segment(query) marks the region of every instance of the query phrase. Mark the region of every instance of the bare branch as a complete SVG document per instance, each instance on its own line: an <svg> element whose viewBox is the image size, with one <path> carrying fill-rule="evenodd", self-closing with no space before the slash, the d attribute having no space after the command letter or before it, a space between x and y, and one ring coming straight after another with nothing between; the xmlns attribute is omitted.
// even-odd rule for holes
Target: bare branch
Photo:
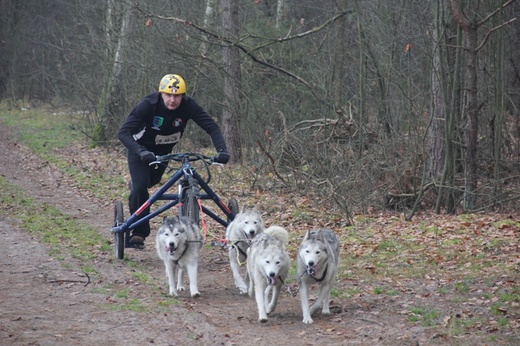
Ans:
<svg viewBox="0 0 520 346"><path fill-rule="evenodd" d="M514 18L510 20L494 28L493 28L486 33L486 35L480 45L476 48L475 52L477 52L485 45L489 38L492 33L497 30L517 20Z"/></svg>
<svg viewBox="0 0 520 346"><path fill-rule="evenodd" d="M500 11L506 7L511 4L517 0L509 0L501 6L499 7L478 23L478 27L482 25L490 19Z"/></svg>
<svg viewBox="0 0 520 346"><path fill-rule="evenodd" d="M280 72L296 80L306 86L318 101L324 104L326 103L324 97L316 92L316 88L304 79L301 77L281 67L269 63L260 59L251 53L259 49L274 43L278 43L300 38L307 36L322 30L350 12L351 11L344 11L331 18L321 25L305 32L290 36L274 39L267 44L250 49L239 43L245 38L242 38L236 41L229 39L207 29L182 18L157 15L145 14L146 16L176 22L188 26L190 26L199 31L231 46L235 46L243 52L255 62Z"/></svg>

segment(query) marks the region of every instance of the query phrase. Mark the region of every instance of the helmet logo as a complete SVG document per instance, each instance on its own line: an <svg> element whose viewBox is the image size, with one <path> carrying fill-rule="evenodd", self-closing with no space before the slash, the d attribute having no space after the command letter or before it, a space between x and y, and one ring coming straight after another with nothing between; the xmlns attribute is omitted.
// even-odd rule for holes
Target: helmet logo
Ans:
<svg viewBox="0 0 520 346"><path fill-rule="evenodd" d="M177 93L177 92L179 88L179 80L176 78L172 78L172 83L171 88L173 93Z"/></svg>

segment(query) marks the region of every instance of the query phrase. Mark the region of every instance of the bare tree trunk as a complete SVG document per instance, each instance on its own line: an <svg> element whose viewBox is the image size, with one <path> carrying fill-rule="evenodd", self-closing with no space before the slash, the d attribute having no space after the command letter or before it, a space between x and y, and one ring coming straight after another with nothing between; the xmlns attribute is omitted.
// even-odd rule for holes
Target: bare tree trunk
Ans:
<svg viewBox="0 0 520 346"><path fill-rule="evenodd" d="M231 45L227 45L223 47L224 69L226 74L224 80L224 87L225 95L223 113L223 134L226 141L232 162L238 162L242 160L242 154L240 132L240 123L239 118L240 102L239 91L241 80L241 74L238 48ZM224 35L233 39L238 39L238 4L237 0L222 0L222 20Z"/></svg>
<svg viewBox="0 0 520 346"><path fill-rule="evenodd" d="M284 16L284 8L285 0L278 0L277 3L276 17L276 21L275 25L276 29L279 29Z"/></svg>
<svg viewBox="0 0 520 346"><path fill-rule="evenodd" d="M428 145L429 157L428 172L427 177L435 181L440 178L444 166L445 150L445 140L446 112L444 92L443 88L446 82L444 78L445 75L442 70L442 57L443 53L441 41L442 33L444 29L441 4L441 0L437 0L436 5L433 35L433 53L431 86L432 92L431 115L431 124L429 128Z"/></svg>
<svg viewBox="0 0 520 346"><path fill-rule="evenodd" d="M506 111L505 106L505 99L506 95L504 83L506 79L504 75L503 55L504 53L504 34L501 30L497 42L492 42L493 46L490 50L492 52L489 59L494 66L494 71L496 71L496 77L494 87L495 103L492 109L493 113L491 120L491 131L493 147L494 172L493 193L493 201L499 201L502 193L502 184L501 153L505 123L506 122L505 115Z"/></svg>
<svg viewBox="0 0 520 346"><path fill-rule="evenodd" d="M447 212L451 213L455 211L457 205L456 196L458 190L455 186L455 178L457 154L458 148L454 143L459 142L458 135L458 129L461 121L460 113L461 85L461 81L462 49L457 48L454 55L453 70L451 77L449 96L449 111L446 115L445 140L446 140L446 153L444 161L444 166L440 186L438 198L435 210L439 214L441 200L446 189L445 207ZM462 36L461 29L457 28L455 47L461 47L462 43ZM450 66L448 58L444 65Z"/></svg>
<svg viewBox="0 0 520 346"><path fill-rule="evenodd" d="M215 1L217 0L206 0L206 7L204 19L204 28L208 28L215 9ZM203 59L206 56L207 52L207 45L205 41L204 40L201 44L200 49L200 53Z"/></svg>
<svg viewBox="0 0 520 346"><path fill-rule="evenodd" d="M364 149L365 135L365 131L367 119L365 107L366 99L365 101L366 89L366 74L367 56L364 49L363 39L361 27L361 22L359 16L357 16L357 27L358 31L359 51L359 98L358 106L359 120L358 118L360 132L359 137L359 141L357 153L358 159L362 157Z"/></svg>
<svg viewBox="0 0 520 346"><path fill-rule="evenodd" d="M346 17L342 17L339 21L339 24L336 31L337 33L336 45L334 51L334 65L335 71L333 75L332 85L334 86L334 105L336 109L340 109L344 104L344 93L343 82L345 73L346 47L346 29L347 21ZM347 0L344 0L342 5L346 7Z"/></svg>
<svg viewBox="0 0 520 346"><path fill-rule="evenodd" d="M497 7L495 11L484 17L474 14L469 17L462 11L458 0L451 0L451 5L455 21L462 29L465 33L465 48L467 52L467 58L466 71L467 75L466 111L467 122L465 128L465 134L464 138L465 144L465 179L464 206L466 210L473 210L476 205L476 192L478 180L477 161L477 152L479 128L478 85L478 52L487 41L490 34L502 26L507 24L513 21L513 19L488 31L481 44L478 41L478 29L504 8L512 3L516 0L509 0ZM472 10L471 6L478 7L478 3L472 3L468 8Z"/></svg>
<svg viewBox="0 0 520 346"><path fill-rule="evenodd" d="M130 6L123 2L122 5L122 13L118 14L115 9L116 3L112 0L108 0L106 23L107 21L106 42L112 55L107 56L109 68L107 77L104 82L103 89L98 102L98 115L99 123L96 128L93 140L99 144L114 136L119 124L119 120L123 117L122 113L124 108L124 89L121 84L125 79L121 78L122 70L123 55L126 48L129 26L132 10ZM119 31L114 26L117 21L113 16L121 16ZM120 33L115 39L112 35L112 31Z"/></svg>

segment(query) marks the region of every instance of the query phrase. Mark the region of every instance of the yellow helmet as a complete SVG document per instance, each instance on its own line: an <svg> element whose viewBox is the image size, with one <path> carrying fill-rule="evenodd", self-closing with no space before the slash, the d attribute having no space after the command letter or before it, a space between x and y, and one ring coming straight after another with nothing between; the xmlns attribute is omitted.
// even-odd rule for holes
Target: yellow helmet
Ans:
<svg viewBox="0 0 520 346"><path fill-rule="evenodd" d="M184 79L180 76L176 74L167 74L161 79L158 91L173 95L184 94L186 93L186 85Z"/></svg>

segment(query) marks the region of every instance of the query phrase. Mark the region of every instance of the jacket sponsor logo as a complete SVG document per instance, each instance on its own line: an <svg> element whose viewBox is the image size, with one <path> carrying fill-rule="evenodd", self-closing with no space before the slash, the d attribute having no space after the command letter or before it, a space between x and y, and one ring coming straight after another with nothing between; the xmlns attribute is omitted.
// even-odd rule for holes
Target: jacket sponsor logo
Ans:
<svg viewBox="0 0 520 346"><path fill-rule="evenodd" d="M155 138L156 145L172 144L176 143L180 140L182 133L180 132L169 135L157 135Z"/></svg>
<svg viewBox="0 0 520 346"><path fill-rule="evenodd" d="M182 126L183 122L183 119L179 118L176 118L172 123L173 126L177 128Z"/></svg>
<svg viewBox="0 0 520 346"><path fill-rule="evenodd" d="M158 130L162 125L164 121L164 118L159 116L154 116L152 125L153 125L152 129L156 129Z"/></svg>

